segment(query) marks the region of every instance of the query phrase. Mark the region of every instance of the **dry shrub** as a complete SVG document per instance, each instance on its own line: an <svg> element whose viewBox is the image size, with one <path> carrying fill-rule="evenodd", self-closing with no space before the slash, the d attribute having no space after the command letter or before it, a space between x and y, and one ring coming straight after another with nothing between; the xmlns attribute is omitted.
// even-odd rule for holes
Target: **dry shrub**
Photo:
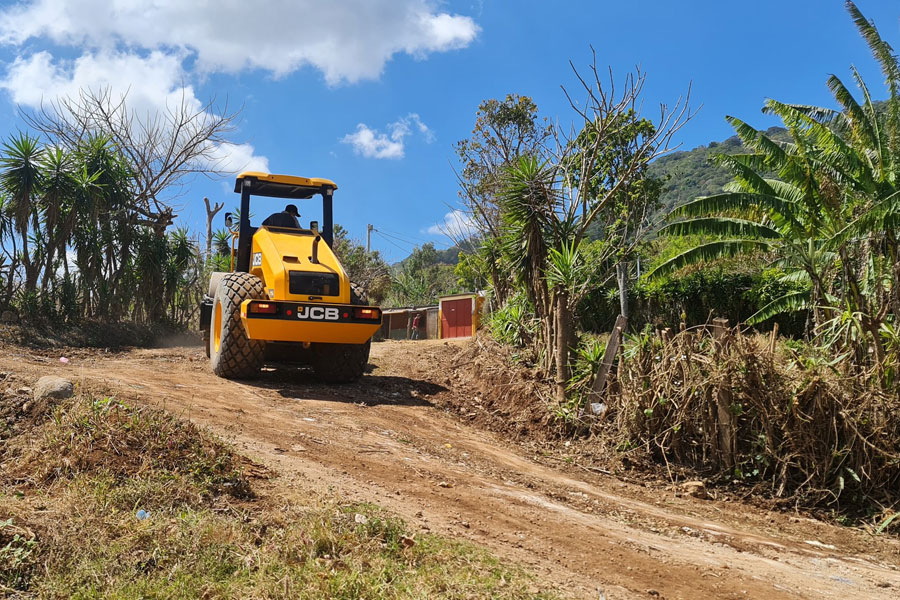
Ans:
<svg viewBox="0 0 900 600"><path fill-rule="evenodd" d="M900 403L896 394L884 393L871 376L840 377L828 364L805 362L783 346L777 346L764 336L749 336L731 330L716 340L705 330L645 336L632 347L614 386L607 429L617 435L620 448L642 449L671 468L685 468L725 481L751 482L759 492L811 506L828 504L842 509L867 508L873 504L890 505L900 500Z"/></svg>
<svg viewBox="0 0 900 600"><path fill-rule="evenodd" d="M96 398L85 395L57 407L50 418L36 430L12 439L0 453L3 470L0 483L45 486L59 479L71 479L83 474L101 473L117 479L124 479L163 472L173 475L186 477L210 494L224 493L238 497L250 495L250 489L241 469L240 458L227 447L191 422L178 419L161 410L128 405L113 398Z"/></svg>

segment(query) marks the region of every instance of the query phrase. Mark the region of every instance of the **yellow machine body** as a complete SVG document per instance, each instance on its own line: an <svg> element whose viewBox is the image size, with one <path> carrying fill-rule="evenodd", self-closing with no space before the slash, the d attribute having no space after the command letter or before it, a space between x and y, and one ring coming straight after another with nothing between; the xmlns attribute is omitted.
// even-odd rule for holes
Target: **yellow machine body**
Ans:
<svg viewBox="0 0 900 600"><path fill-rule="evenodd" d="M348 323L321 321L306 321L282 319L247 318L252 300L243 302L241 309L241 318L249 338L268 341L289 342L363 344L371 338L381 325L380 321L374 324L362 323ZM342 308L335 306L319 306L323 309L332 308Z"/></svg>
<svg viewBox="0 0 900 600"><path fill-rule="evenodd" d="M277 307L278 316L252 312L253 301L247 300L241 306L241 318L249 339L284 342L365 343L379 328L381 323L380 310L376 309L378 317L365 320L355 319L351 302L350 279L331 249L316 233L310 230L290 230L263 226L258 228L252 239L250 273L263 280L268 300ZM319 293L291 293L291 272L305 275L322 274L336 281L338 285L327 287ZM308 315L304 320L299 315Z"/></svg>
<svg viewBox="0 0 900 600"><path fill-rule="evenodd" d="M279 228L269 228L264 226L259 228L253 236L251 251L251 264L250 273L260 278L265 284L268 298L274 300L309 301L324 301L332 303L350 304L350 280L337 258L329 247L320 239L316 247L317 263L311 262L316 235L308 230L297 230L298 234ZM338 294L334 295L291 294L289 286L289 271L300 271L311 273L336 274L339 280Z"/></svg>
<svg viewBox="0 0 900 600"><path fill-rule="evenodd" d="M236 228L230 212L225 214L225 223L233 235L230 272L215 272L210 275L209 290L200 305L200 328L207 342L206 349L214 373L222 377L234 379L255 377L266 360L309 365L322 381L339 383L357 380L365 374L370 348L369 341L381 326L382 312L379 307L366 305L365 293L354 286L334 252L333 194L337 187L332 180L253 172L238 174L234 190L241 195L239 219ZM307 200L320 195L322 203L321 227L313 221L306 230L299 223L296 206L291 205L265 219L258 228L251 224L251 197Z"/></svg>

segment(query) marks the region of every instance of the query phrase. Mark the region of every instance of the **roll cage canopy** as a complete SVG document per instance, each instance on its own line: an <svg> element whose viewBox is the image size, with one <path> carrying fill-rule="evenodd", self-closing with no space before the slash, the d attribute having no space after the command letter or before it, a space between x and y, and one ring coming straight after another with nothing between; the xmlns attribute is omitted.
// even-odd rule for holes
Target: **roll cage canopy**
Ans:
<svg viewBox="0 0 900 600"><path fill-rule="evenodd" d="M234 191L241 194L241 218L239 226L239 234L236 271L249 272L251 247L250 196L260 196L291 199L309 199L318 194L322 196L323 208L323 222L320 229L322 239L331 247L333 243L333 193L338 187L332 180L318 178L308 178L295 176L271 174L259 172L243 172L237 176Z"/></svg>
<svg viewBox="0 0 900 600"><path fill-rule="evenodd" d="M286 175L269 174L260 172L243 172L237 176L234 191L240 194L245 183L249 184L251 195L283 198L290 199L308 199L329 189L333 192L338 186L331 180L319 178L309 178Z"/></svg>

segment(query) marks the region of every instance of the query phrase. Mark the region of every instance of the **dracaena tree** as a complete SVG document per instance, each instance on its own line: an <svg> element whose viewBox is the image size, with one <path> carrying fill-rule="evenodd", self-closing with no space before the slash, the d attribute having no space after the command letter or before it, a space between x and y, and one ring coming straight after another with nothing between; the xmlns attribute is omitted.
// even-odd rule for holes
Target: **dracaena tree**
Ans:
<svg viewBox="0 0 900 600"><path fill-rule="evenodd" d="M626 77L624 85L616 86L611 74L608 82L600 74L594 58L588 79L577 74L587 98L571 105L580 118L570 135L555 135L556 149L542 156L524 155L505 167L499 180L498 205L500 210L501 266L511 281L510 289L524 292L539 324L536 336L518 336L530 339L542 370L555 378L557 400L565 402L577 338L577 305L592 286L609 278L612 256L627 254L626 248L635 241L633 226L642 220L648 196L641 193L648 162L669 150L672 136L691 116L686 100L678 102L672 109L662 106L656 123L640 117L639 106L645 75L641 70ZM601 259L587 263L584 250L589 232L600 225L602 243L608 246Z"/></svg>
<svg viewBox="0 0 900 600"><path fill-rule="evenodd" d="M39 267L32 252L31 243L31 233L37 229L38 221L38 197L42 183L41 163L44 151L38 139L27 134L19 134L3 144L0 160L0 181L8 199L5 206L16 232L21 240L21 253L20 258L25 271L25 291L31 293L35 291L39 273Z"/></svg>
<svg viewBox="0 0 900 600"><path fill-rule="evenodd" d="M26 318L76 320L82 318L113 320L128 318L144 322L190 322L198 304L205 264L189 232L180 229L163 236L142 222L142 214L132 208L133 172L106 135L87 136L73 148L42 145L38 139L20 134L9 139L0 150L0 245L9 260L0 261L0 277L3 281L0 303L5 310L14 296L16 305Z"/></svg>

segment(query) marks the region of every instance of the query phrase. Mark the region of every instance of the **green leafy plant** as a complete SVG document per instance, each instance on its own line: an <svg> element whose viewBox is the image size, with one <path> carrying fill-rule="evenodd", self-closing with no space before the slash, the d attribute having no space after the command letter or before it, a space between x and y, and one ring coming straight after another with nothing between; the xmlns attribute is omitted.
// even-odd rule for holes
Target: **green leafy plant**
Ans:
<svg viewBox="0 0 900 600"><path fill-rule="evenodd" d="M519 348L525 348L535 334L538 326L527 298L522 294L517 294L511 298L501 307L489 315L487 323L492 336L501 343Z"/></svg>
<svg viewBox="0 0 900 600"><path fill-rule="evenodd" d="M13 519L8 519L0 522L0 544L3 539L9 539L5 545L0 546L0 585L15 590L26 589L29 581L33 564L31 558L37 547L36 539L26 537L14 527ZM10 530L16 531L10 536L6 533Z"/></svg>

